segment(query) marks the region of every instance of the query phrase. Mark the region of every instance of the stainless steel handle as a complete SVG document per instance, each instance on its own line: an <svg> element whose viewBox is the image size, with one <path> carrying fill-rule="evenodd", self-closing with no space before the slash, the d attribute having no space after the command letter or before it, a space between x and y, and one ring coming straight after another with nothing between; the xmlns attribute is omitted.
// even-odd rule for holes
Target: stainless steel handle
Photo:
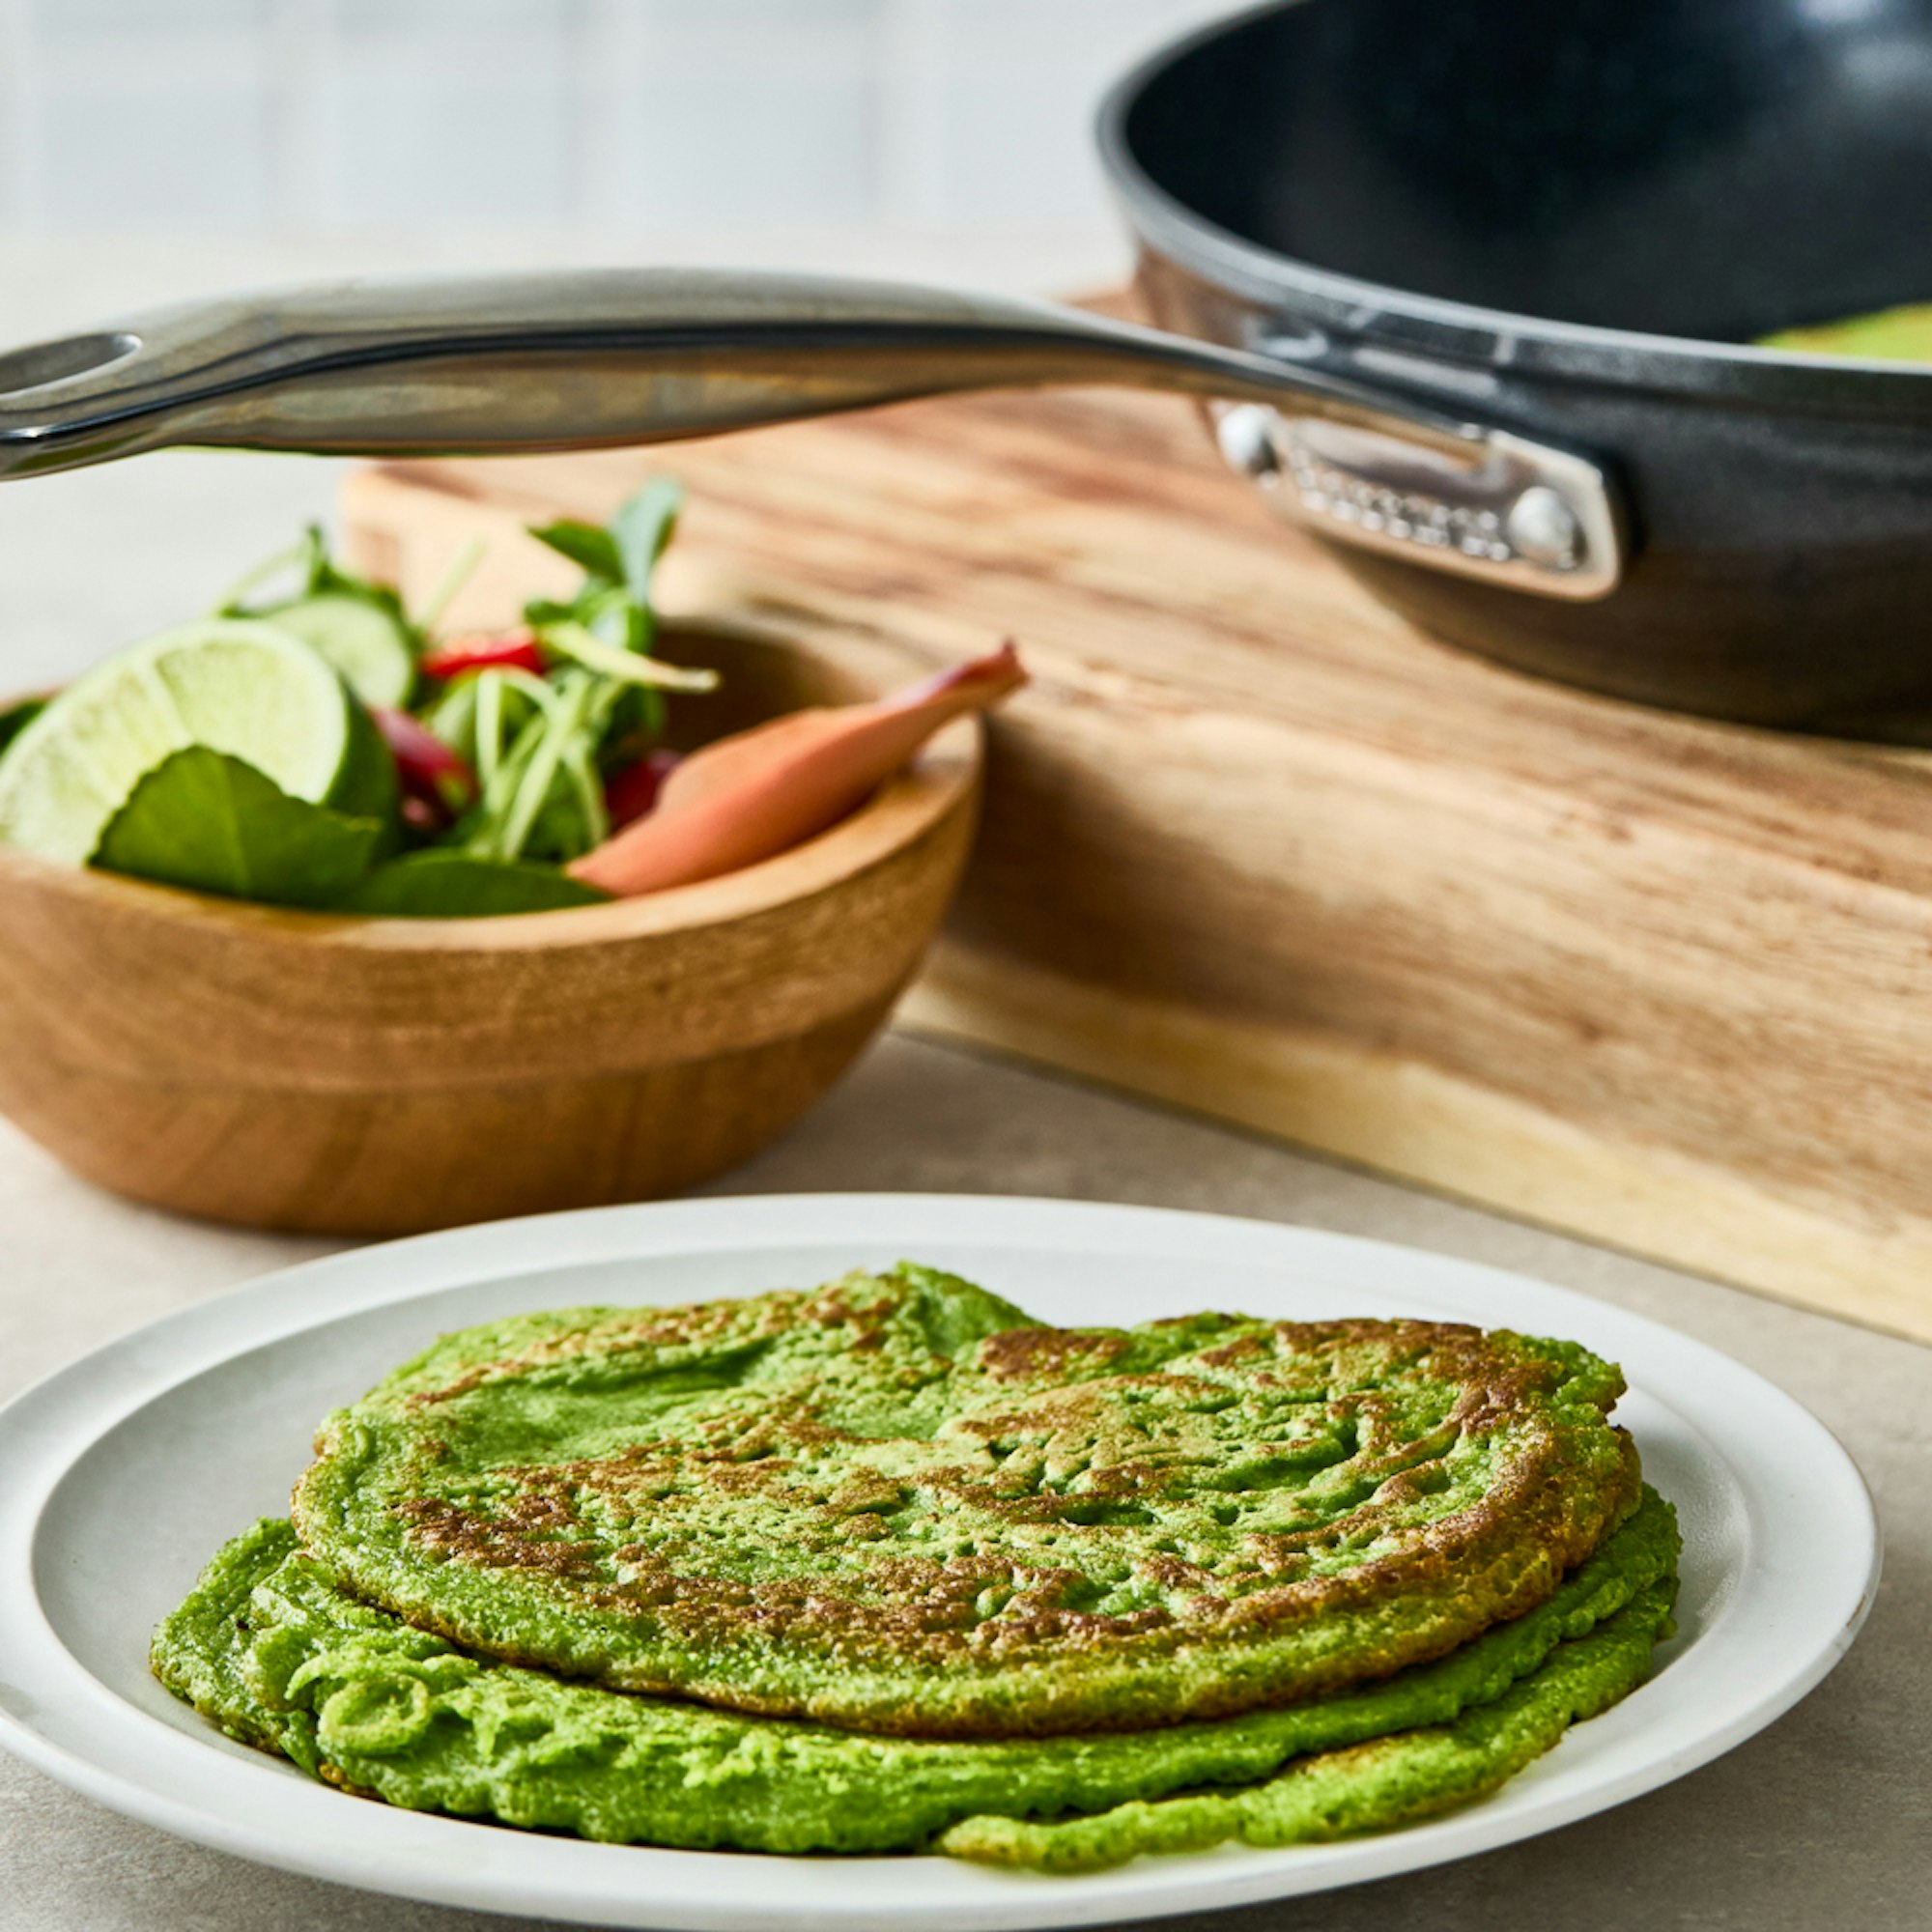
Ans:
<svg viewBox="0 0 1932 1932"><path fill-rule="evenodd" d="M1495 513L1537 489L1558 499L1576 541L1539 560L1515 554L1505 562L1454 551L1454 569L1489 564L1520 587L1570 598L1605 595L1621 575L1621 544L1605 475L1588 460L1386 396L1348 379L1054 306L881 283L748 272L644 270L327 285L184 307L0 355L0 478L49 473L168 446L192 445L383 456L517 453L662 441L944 393L989 388L1101 384L1171 390L1277 411L1276 424L1338 425L1407 450L1477 499L1506 490ZM1417 544L1417 561L1447 562L1448 554Z"/></svg>

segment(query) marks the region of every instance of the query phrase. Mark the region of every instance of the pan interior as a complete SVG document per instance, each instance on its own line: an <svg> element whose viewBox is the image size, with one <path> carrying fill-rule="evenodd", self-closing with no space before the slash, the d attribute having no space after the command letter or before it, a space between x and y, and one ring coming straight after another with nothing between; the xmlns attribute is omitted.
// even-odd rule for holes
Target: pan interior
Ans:
<svg viewBox="0 0 1932 1932"><path fill-rule="evenodd" d="M1189 210L1268 252L1396 289L1549 320L1711 340L1747 341L1776 329L1932 298L1932 0L1574 0L1543 9L1509 0L1305 0L1237 21L1155 70L1125 109L1125 148L1146 176Z"/></svg>

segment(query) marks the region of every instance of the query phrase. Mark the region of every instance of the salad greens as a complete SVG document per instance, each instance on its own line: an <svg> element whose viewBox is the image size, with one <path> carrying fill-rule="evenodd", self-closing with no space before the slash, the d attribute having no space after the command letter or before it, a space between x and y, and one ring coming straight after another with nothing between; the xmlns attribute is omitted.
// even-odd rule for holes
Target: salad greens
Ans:
<svg viewBox="0 0 1932 1932"><path fill-rule="evenodd" d="M526 864L481 861L458 850L429 849L409 854L377 867L356 886L343 905L346 910L367 915L419 917L472 917L557 909L602 902L609 895L554 867Z"/></svg>
<svg viewBox="0 0 1932 1932"><path fill-rule="evenodd" d="M605 528L566 519L532 530L532 534L585 572L577 595L566 601L538 598L525 605L526 639L545 668L513 652L478 653L473 669L451 678L423 716L431 731L464 759L477 781L475 802L457 819L448 842L477 858L503 863L532 859L564 864L601 844L612 829L605 799L610 781L658 747L665 727L665 691L704 692L716 686L716 674L666 665L650 655L658 632L651 594L654 572L674 532L684 492L662 478L626 502Z"/></svg>
<svg viewBox="0 0 1932 1932"><path fill-rule="evenodd" d="M365 740L382 765L383 786L319 804L294 796L257 766L247 742L213 744L185 729L163 754L106 761L128 773L86 864L162 883L279 905L407 917L484 916L588 903L609 896L557 869L599 846L653 787L665 762L666 694L710 691L716 674L658 661L653 581L684 502L679 485L660 478L627 501L605 526L565 519L531 533L584 573L575 595L528 602L521 629L483 637L437 636L442 613L477 555L466 556L425 608L412 613L395 588L359 575L332 556L320 528L246 576L218 604L198 674L206 685L243 675L214 648L226 625L268 626L298 641L337 674L327 688L348 691L354 740ZM119 728L99 705L84 715L58 695L0 712L0 797L5 795L13 746L31 724L42 741L69 738L88 770L91 745ZM222 695L225 714L245 720L265 698L241 689Z"/></svg>
<svg viewBox="0 0 1932 1932"><path fill-rule="evenodd" d="M340 904L363 881L387 839L388 829L380 818L355 815L295 798L244 760L202 745L176 752L140 779L128 799L107 826L92 863L106 869L191 890L297 907L327 908Z"/></svg>

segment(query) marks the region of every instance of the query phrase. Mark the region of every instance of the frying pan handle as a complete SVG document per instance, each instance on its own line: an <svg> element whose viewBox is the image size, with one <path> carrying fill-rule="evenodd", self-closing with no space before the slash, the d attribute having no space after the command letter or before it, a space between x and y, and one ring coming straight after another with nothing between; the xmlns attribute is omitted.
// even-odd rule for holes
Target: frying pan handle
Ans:
<svg viewBox="0 0 1932 1932"><path fill-rule="evenodd" d="M1102 384L1174 390L1245 407L1223 429L1270 460L1245 463L1257 474L1296 479L1299 510L1321 518L1330 534L1566 599L1605 595L1621 575L1621 540L1604 473L1586 459L1389 397L1349 379L1055 306L860 281L747 272L639 270L327 285L177 308L116 327L0 355L0 478L48 473L167 446L191 445L382 456L511 453L655 442L944 393L998 387ZM1404 490L1354 481L1357 498L1310 485L1372 459L1408 480Z"/></svg>

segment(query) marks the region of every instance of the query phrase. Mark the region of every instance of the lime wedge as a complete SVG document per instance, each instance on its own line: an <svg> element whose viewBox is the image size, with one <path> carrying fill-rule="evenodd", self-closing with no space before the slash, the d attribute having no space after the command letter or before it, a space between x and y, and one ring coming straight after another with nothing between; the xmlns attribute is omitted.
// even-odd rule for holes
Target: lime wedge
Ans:
<svg viewBox="0 0 1932 1932"><path fill-rule="evenodd" d="M142 778L174 753L196 744L244 759L295 798L356 812L377 812L395 783L369 721L333 668L312 649L283 629L255 620L209 619L162 634L123 650L55 696L0 754L0 838L49 860L81 866L94 854L105 827Z"/></svg>
<svg viewBox="0 0 1932 1932"><path fill-rule="evenodd" d="M256 614L260 619L298 636L327 661L348 682L351 688L366 705L396 708L406 704L416 681L415 657L407 633L394 615L368 598L338 592L326 592Z"/></svg>

